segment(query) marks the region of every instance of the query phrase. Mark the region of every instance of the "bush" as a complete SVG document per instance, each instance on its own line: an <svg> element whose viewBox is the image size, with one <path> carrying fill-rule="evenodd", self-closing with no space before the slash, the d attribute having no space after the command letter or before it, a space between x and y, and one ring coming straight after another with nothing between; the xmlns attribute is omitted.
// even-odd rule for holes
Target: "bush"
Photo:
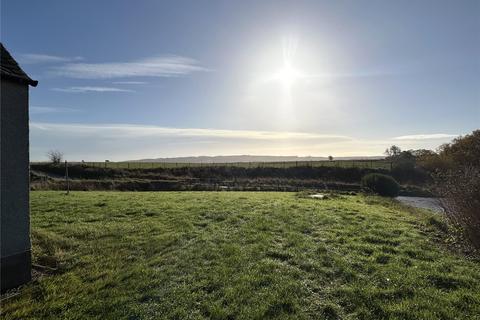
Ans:
<svg viewBox="0 0 480 320"><path fill-rule="evenodd" d="M480 168L480 130L476 130L469 134L456 138L451 143L440 146L440 156L454 168L458 166Z"/></svg>
<svg viewBox="0 0 480 320"><path fill-rule="evenodd" d="M435 177L436 187L436 192L443 197L442 201L446 211L447 215L453 222L462 226L471 242L475 247L480 248L480 168L471 167L462 167L458 168L454 171L442 172L437 173Z"/></svg>
<svg viewBox="0 0 480 320"><path fill-rule="evenodd" d="M434 172L435 191L442 197L443 203L448 217L456 224L461 225L474 246L480 249L480 130L476 130L469 134L455 139L450 143L442 146L435 162L437 166L433 168Z"/></svg>
<svg viewBox="0 0 480 320"><path fill-rule="evenodd" d="M364 176L361 181L362 188L370 190L382 196L393 197L399 196L400 187L396 180L390 176L382 174L375 173L371 173Z"/></svg>

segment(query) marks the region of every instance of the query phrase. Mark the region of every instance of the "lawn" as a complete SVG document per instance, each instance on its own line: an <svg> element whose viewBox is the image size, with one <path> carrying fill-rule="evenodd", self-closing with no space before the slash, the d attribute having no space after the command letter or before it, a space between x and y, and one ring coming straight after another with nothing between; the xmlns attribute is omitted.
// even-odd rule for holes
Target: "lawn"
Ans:
<svg viewBox="0 0 480 320"><path fill-rule="evenodd" d="M58 191L31 193L31 221L34 263L52 268L21 290L20 294L1 303L4 319L299 319L475 319L480 313L480 262L453 252L447 244L450 240L443 232L445 225L440 217L424 211L407 209L391 200L362 196L341 196L323 200L303 198L293 193L236 192L74 192L67 196Z"/></svg>

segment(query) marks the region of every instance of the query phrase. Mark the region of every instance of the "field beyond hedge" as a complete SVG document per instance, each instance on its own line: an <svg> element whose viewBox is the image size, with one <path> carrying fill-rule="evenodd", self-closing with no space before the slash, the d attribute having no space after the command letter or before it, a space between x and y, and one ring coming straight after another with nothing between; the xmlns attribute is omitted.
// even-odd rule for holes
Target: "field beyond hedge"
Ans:
<svg viewBox="0 0 480 320"><path fill-rule="evenodd" d="M69 184L70 190L81 191L214 191L222 190L237 191L292 191L322 189L348 191L359 191L362 177L371 173L378 173L392 175L402 186L401 195L432 196L428 189L429 175L419 168L404 171L401 167L395 167L391 170L351 167L318 166L288 167L259 167L215 166L164 168L146 168L138 169L93 167L77 164L70 164L68 168ZM46 163L31 164L31 190L66 190L65 173L65 166Z"/></svg>
<svg viewBox="0 0 480 320"><path fill-rule="evenodd" d="M391 200L362 196L339 196L324 200L304 198L292 193L246 192L74 192L69 195L53 191L31 192L31 222L34 264L45 266L36 280L2 303L2 318L9 319L475 319L480 313L480 261L465 257L448 249L449 237L444 233L446 226L440 216L424 211L408 209Z"/></svg>

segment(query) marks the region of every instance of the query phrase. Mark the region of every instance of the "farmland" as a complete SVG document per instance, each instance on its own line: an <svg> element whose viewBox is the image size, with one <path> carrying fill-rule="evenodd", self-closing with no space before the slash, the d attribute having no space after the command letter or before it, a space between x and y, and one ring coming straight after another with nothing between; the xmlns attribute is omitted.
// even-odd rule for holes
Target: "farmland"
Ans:
<svg viewBox="0 0 480 320"><path fill-rule="evenodd" d="M1 304L4 319L76 319L80 317L94 319L439 319L473 319L480 314L480 261L454 248L455 239L445 232L448 228L440 216L424 211L408 209L391 200L361 195L352 196L332 195L326 200L314 200L295 193L235 192L74 192L69 195L53 191L36 191L31 193L31 225L34 263L47 268L39 268L35 281L25 286L19 293Z"/></svg>
<svg viewBox="0 0 480 320"><path fill-rule="evenodd" d="M356 167L318 166L263 167L219 166L212 165L204 166L162 168L164 167L151 168L147 167L140 168L110 168L111 163L107 163L107 168L100 166L95 167L84 164L68 164L68 170L71 190L109 190L132 191L154 191L201 190L205 191L216 190L257 191L295 191L309 189L331 189L347 191L358 191L360 187L360 180L364 175L374 172L392 175L409 190L423 188L429 178L425 172L415 169L408 171L394 169L376 169ZM63 164L56 165L45 163L31 163L31 189L40 190L60 190L65 188L65 168Z"/></svg>
<svg viewBox="0 0 480 320"><path fill-rule="evenodd" d="M226 163L206 162L192 162L190 163L182 162L112 162L108 161L104 162L71 162L72 165L82 165L87 167L119 169L137 169L160 168L184 168L207 167L227 167L250 168L281 168L304 167L329 167L352 168L388 169L392 169L392 162L388 160L336 160L326 161L286 161L264 162L230 162Z"/></svg>

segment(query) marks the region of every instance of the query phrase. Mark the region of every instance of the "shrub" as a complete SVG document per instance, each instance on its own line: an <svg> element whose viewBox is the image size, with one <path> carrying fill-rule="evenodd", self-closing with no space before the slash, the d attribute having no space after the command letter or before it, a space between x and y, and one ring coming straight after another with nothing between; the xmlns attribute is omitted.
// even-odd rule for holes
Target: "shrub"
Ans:
<svg viewBox="0 0 480 320"><path fill-rule="evenodd" d="M434 172L435 191L443 198L443 202L447 215L453 222L462 226L466 234L474 245L480 249L480 130L476 130L470 134L454 139L452 143L446 144L441 147L435 163Z"/></svg>
<svg viewBox="0 0 480 320"><path fill-rule="evenodd" d="M424 169L420 167L417 167L413 164L399 162L401 163L395 163L390 173L397 181L401 183L405 183L417 185L423 185L431 181L431 178L428 172Z"/></svg>
<svg viewBox="0 0 480 320"><path fill-rule="evenodd" d="M456 138L451 143L440 146L440 156L448 162L454 167L461 166L470 166L480 168L480 130L476 130L469 134Z"/></svg>
<svg viewBox="0 0 480 320"><path fill-rule="evenodd" d="M462 226L471 242L475 247L480 248L480 168L476 168L472 166L458 168L454 171L440 172L435 175L436 188L436 192L442 196L442 201L446 211L447 215L453 222Z"/></svg>
<svg viewBox="0 0 480 320"><path fill-rule="evenodd" d="M400 187L396 180L390 176L382 174L375 173L371 173L364 176L361 181L362 188L370 190L382 196L392 197L396 197L399 193Z"/></svg>

